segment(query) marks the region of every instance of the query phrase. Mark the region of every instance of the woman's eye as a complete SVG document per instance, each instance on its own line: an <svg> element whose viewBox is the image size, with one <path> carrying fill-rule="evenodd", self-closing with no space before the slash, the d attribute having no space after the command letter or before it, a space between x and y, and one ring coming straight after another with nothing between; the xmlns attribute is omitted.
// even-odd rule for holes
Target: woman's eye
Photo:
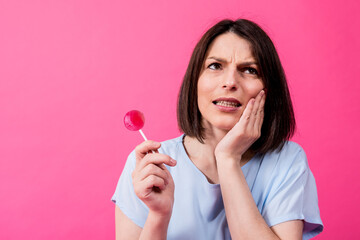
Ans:
<svg viewBox="0 0 360 240"><path fill-rule="evenodd" d="M217 63L211 63L208 67L209 69L216 70L221 69L221 64Z"/></svg>
<svg viewBox="0 0 360 240"><path fill-rule="evenodd" d="M250 74L254 75L258 75L258 71L254 68L250 67L248 67L244 69L244 72Z"/></svg>

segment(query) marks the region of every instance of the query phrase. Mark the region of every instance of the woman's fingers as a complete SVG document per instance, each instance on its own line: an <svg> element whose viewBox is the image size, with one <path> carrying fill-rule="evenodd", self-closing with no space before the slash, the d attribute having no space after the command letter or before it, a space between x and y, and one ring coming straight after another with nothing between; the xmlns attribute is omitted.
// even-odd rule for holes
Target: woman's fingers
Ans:
<svg viewBox="0 0 360 240"><path fill-rule="evenodd" d="M164 179L166 186L167 184L167 180L168 176L166 172L160 166L152 164L149 164L146 166L141 170L140 171L138 177L140 181L144 180L146 178L151 175L153 175L161 178ZM166 168L163 164L162 167L163 165L166 170Z"/></svg>
<svg viewBox="0 0 360 240"><path fill-rule="evenodd" d="M143 203L147 205L151 211L157 212L163 214L171 214L171 210L174 202L174 183L170 173L165 165L174 166L177 164L170 156L157 152L161 145L160 143L153 141L146 141L135 147L136 165L134 170L132 173L132 181L134 188L135 194L141 199Z"/></svg>
<svg viewBox="0 0 360 240"><path fill-rule="evenodd" d="M156 176L164 179L168 178L167 172L168 172L164 164L171 166L176 166L176 161L169 156L165 154L158 153L157 149L160 147L160 143L153 141L149 140L140 144L135 148L136 160L136 165L135 169L133 173L133 177L134 181L142 181L150 176Z"/></svg>
<svg viewBox="0 0 360 240"><path fill-rule="evenodd" d="M264 117L264 110L265 100L266 98L265 93L263 93L259 105L257 112L257 117L255 121L254 126L259 132L260 133L261 133L261 129Z"/></svg>
<svg viewBox="0 0 360 240"><path fill-rule="evenodd" d="M165 154L158 153L157 149L161 144L153 141L145 141L137 146L135 149L136 155L137 156L136 165L135 169L132 175L133 180L139 191L145 191L149 194L151 190L150 186L155 186L160 188L160 190L163 190L170 180L171 176L164 164L171 166L176 166L176 161L169 156ZM155 148L156 153L149 153L149 151L154 151ZM162 179L163 183L159 183L160 179ZM151 180L155 181L151 185Z"/></svg>
<svg viewBox="0 0 360 240"><path fill-rule="evenodd" d="M261 90L258 94L255 99L253 98L250 99L237 125L238 125L237 129L240 130L237 132L243 136L246 136L250 138L254 138L256 139L260 137L261 131L261 127L263 119L264 114L263 107L264 109L265 98L265 94L264 90Z"/></svg>
<svg viewBox="0 0 360 240"><path fill-rule="evenodd" d="M255 99L255 100L250 117L248 126L252 129L256 121L259 117L259 111L260 103L264 93L263 89L262 91L259 92Z"/></svg>
<svg viewBox="0 0 360 240"><path fill-rule="evenodd" d="M173 181L170 173L164 164L172 166L176 166L176 161L167 155L158 153L154 154L148 154L142 159L137 162L136 167L132 175L134 186L135 191L138 197L143 200L153 192L157 189L161 191L165 190L167 185L170 183L170 185L173 189ZM158 188L152 188L156 186Z"/></svg>
<svg viewBox="0 0 360 240"><path fill-rule="evenodd" d="M147 189L152 189L152 187L157 187L161 189L159 190L164 190L166 186L165 180L164 179L154 175L150 175L142 181L146 186Z"/></svg>
<svg viewBox="0 0 360 240"><path fill-rule="evenodd" d="M253 108L255 100L256 99L251 98L247 104L245 109L239 121L243 126L246 129L247 126L250 121L252 110L253 112Z"/></svg>
<svg viewBox="0 0 360 240"><path fill-rule="evenodd" d="M135 153L137 161L138 160L142 159L143 157L149 153L153 152L151 151L157 152L157 149L160 148L161 144L158 142L153 141L151 140L147 140L149 141L145 141L140 144L135 148Z"/></svg>
<svg viewBox="0 0 360 240"><path fill-rule="evenodd" d="M140 199L144 199L148 197L151 192L153 192L153 187L157 187L161 190L164 190L166 187L165 180L159 177L154 175L150 175L143 180L138 182L139 183L135 185L134 188L136 194Z"/></svg>
<svg viewBox="0 0 360 240"><path fill-rule="evenodd" d="M155 154L148 154L142 159L138 162L138 169L143 169L146 165L151 164L160 165L165 164L169 166L174 166L176 165L176 161L169 156L165 154L157 153L153 153Z"/></svg>
<svg viewBox="0 0 360 240"><path fill-rule="evenodd" d="M167 184L174 185L173 179L170 172L169 171L164 165L161 166L165 169L163 169L167 176L166 178L167 182Z"/></svg>

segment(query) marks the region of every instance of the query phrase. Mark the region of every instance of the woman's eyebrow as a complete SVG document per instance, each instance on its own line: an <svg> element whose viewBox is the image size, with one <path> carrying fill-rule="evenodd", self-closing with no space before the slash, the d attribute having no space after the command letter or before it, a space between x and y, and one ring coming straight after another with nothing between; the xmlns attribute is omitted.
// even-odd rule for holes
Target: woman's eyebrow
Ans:
<svg viewBox="0 0 360 240"><path fill-rule="evenodd" d="M246 61L248 62L243 62L237 65L242 66L253 65L257 65L259 64L255 61ZM226 63L227 61L228 60L217 57L212 56L207 58L208 59L213 59L219 62Z"/></svg>
<svg viewBox="0 0 360 240"><path fill-rule="evenodd" d="M240 67L244 66L248 66L253 65L258 66L257 62L253 61L248 61L250 62L243 62L237 65Z"/></svg>
<svg viewBox="0 0 360 240"><path fill-rule="evenodd" d="M228 62L224 59L212 56L207 58L208 59L213 59L219 62Z"/></svg>

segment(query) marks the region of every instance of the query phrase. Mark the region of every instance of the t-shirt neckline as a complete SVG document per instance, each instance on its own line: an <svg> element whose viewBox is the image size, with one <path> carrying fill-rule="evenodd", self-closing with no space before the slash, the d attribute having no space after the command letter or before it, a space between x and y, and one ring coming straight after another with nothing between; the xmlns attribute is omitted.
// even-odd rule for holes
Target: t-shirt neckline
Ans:
<svg viewBox="0 0 360 240"><path fill-rule="evenodd" d="M183 140L185 136L185 134L182 134L182 135L178 137L178 143L182 153L185 157L186 160L188 164L190 164L197 173L197 174L201 179L206 181L210 187L218 187L221 185L219 184L214 184L209 182L207 178L193 162L188 155L186 151L185 147L183 143ZM251 164L251 161L252 163L255 157L256 159L257 154L255 154L250 160L241 167L242 171L247 171L247 170Z"/></svg>

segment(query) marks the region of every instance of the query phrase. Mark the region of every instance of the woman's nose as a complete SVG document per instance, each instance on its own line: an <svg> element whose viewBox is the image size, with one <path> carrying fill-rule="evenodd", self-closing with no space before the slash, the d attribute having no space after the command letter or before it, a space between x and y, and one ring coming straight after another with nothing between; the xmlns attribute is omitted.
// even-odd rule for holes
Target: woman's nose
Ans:
<svg viewBox="0 0 360 240"><path fill-rule="evenodd" d="M237 72L231 70L226 73L228 74L225 74L222 86L222 88L229 90L236 90L238 87L238 79Z"/></svg>

